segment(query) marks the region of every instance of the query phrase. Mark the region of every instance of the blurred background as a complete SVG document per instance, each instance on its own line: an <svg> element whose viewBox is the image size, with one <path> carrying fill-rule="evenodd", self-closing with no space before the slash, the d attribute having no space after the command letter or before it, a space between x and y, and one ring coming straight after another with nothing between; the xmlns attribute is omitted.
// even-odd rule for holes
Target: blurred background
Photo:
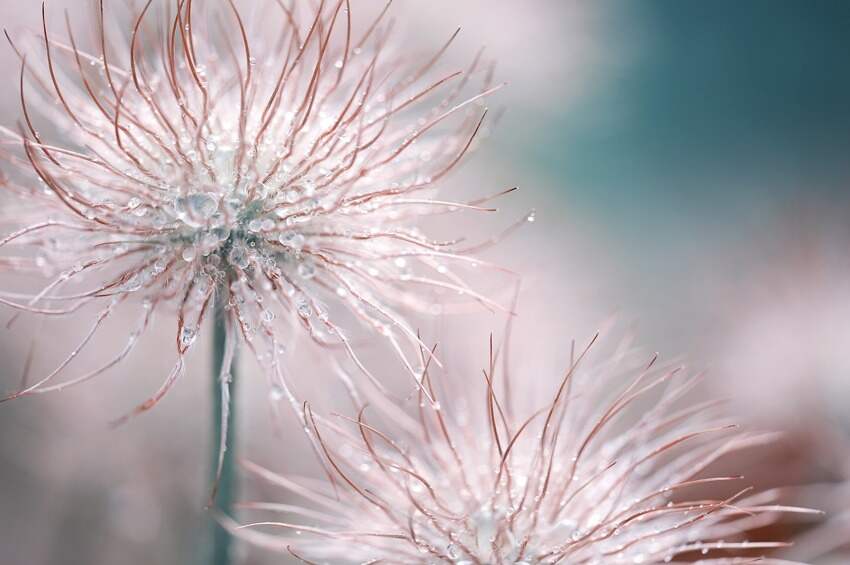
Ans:
<svg viewBox="0 0 850 565"><path fill-rule="evenodd" d="M488 255L523 274L514 350L515 364L525 372L557 371L565 360L553 354L572 338L583 340L614 316L648 348L707 372L706 391L731 397L737 420L749 426L787 432L777 447L751 455L746 478L759 485L804 484L788 497L828 510L826 526L807 530L786 556L820 564L850 563L850 477L850 52L850 3L840 0L653 1L575 0L439 0L432 2L398 2L394 9L404 38L419 48L435 48L459 25L464 29L448 56L462 66L483 44L509 86L490 102L505 112L471 160L446 183L446 194L485 194L519 184L522 190L501 201L502 223L535 207L537 219ZM0 565L123 565L191 562L203 518L209 439L205 428L209 410L207 350L194 351L190 374L153 412L115 431L106 424L156 387L171 362L156 353L172 347L173 321L161 317L143 364L125 364L94 382L63 393L0 404ZM240 455L278 469L309 469L311 455L270 431L264 378L248 378L258 369L246 362L240 384ZM46 367L81 330L70 325L43 328L25 322L0 331L0 389L14 390L35 334ZM39 4L0 0L0 23L12 32L39 24ZM14 125L19 113L15 80L0 85L0 122ZM283 563L282 557L240 547L243 564ZM483 344L498 319L484 316L470 322ZM7 77L18 72L14 56L8 48L0 50L0 66ZM451 349L460 334L446 329L444 349ZM48 0L50 11L63 4Z"/></svg>

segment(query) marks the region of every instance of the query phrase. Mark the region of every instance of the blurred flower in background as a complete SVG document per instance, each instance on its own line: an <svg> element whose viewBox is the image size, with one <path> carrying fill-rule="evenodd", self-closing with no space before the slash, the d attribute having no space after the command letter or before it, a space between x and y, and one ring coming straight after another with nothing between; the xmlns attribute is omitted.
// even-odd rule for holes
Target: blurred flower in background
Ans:
<svg viewBox="0 0 850 565"><path fill-rule="evenodd" d="M850 394L850 259L846 251L850 245L850 198L836 197L827 204L798 199L770 225L737 253L732 269L742 274L734 287L724 287L713 301L720 306L718 334L711 338L715 350L723 352L717 371L723 376L715 384L734 399L740 412L759 425L786 431L784 466L761 469L773 481L809 484L794 496L801 503L818 506L829 514L826 524L800 538L793 548L784 553L790 558L803 560L830 559L829 563L844 563L850 556L850 439L850 421L847 402ZM760 257L758 269L748 268L752 256Z"/></svg>

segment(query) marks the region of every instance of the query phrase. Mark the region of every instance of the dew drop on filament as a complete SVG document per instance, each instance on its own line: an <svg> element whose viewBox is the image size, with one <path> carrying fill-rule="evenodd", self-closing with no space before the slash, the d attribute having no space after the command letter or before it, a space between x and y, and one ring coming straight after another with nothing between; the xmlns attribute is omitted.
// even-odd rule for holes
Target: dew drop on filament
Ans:
<svg viewBox="0 0 850 565"><path fill-rule="evenodd" d="M271 401L276 402L280 401L284 396L284 389L278 384L273 384L270 389L269 393L269 397Z"/></svg>
<svg viewBox="0 0 850 565"><path fill-rule="evenodd" d="M218 210L218 203L211 195L204 193L197 193L179 197L175 201L174 207L178 218L187 225L194 227L199 227L205 224Z"/></svg>
<svg viewBox="0 0 850 565"><path fill-rule="evenodd" d="M180 339L181 344L185 347L191 346L194 342L197 336L196 330L188 326L184 326L181 332Z"/></svg>

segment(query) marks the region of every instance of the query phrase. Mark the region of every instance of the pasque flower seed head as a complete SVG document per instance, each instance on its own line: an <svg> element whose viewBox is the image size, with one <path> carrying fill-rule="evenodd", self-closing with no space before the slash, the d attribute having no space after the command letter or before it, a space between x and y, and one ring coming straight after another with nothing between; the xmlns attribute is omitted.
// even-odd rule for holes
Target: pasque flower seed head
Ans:
<svg viewBox="0 0 850 565"><path fill-rule="evenodd" d="M126 13L116 3L100 1L92 15L91 34L77 32L70 13L61 32L46 23L34 43L12 43L20 57L21 122L4 130L5 189L14 199L3 206L8 235L0 240L5 274L34 273L48 280L39 292L0 294L1 303L47 317L75 316L97 307L92 328L58 368L26 385L16 396L56 390L94 377L129 356L154 314L167 305L177 305L176 366L158 392L136 411L151 408L184 371L184 360L216 300L224 306L228 342L244 341L270 373L275 386L286 387L280 353L299 328L318 344L339 347L370 377L342 328L346 323L385 336L413 375L409 356L419 340L404 316L409 309L431 310L434 291L454 292L489 305L490 301L469 288L461 274L478 248L470 242L436 240L417 226L423 216L492 210L485 201L457 202L436 198L434 188L468 154L481 130L485 112L481 100L500 87L479 55L466 70L438 71L448 44L419 61L397 49L390 35L389 5L367 25L357 25L348 0L288 4L272 0L262 3L262 22L248 21L245 6L235 1L149 0ZM70 362L118 309L139 313L127 347L85 374L68 378Z"/></svg>

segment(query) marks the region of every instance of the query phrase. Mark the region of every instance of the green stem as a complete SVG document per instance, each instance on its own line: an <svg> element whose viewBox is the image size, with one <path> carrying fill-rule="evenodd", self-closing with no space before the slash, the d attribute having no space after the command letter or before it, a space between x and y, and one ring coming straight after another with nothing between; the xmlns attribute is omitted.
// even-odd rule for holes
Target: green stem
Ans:
<svg viewBox="0 0 850 565"><path fill-rule="evenodd" d="M218 464L218 454L222 431L222 423L221 418L223 397L219 377L225 357L226 341L226 313L220 300L216 300L214 318L212 384L213 394L212 423L213 427L211 481L215 481ZM230 386L229 411L229 424L227 428L226 449L215 501L215 506L218 511L233 518L233 507L236 496L235 457L235 405L234 398L236 360L235 356L229 369L232 379ZM227 565L231 564L232 542L230 534L218 521L213 521L211 536L211 559L207 562L213 565Z"/></svg>

